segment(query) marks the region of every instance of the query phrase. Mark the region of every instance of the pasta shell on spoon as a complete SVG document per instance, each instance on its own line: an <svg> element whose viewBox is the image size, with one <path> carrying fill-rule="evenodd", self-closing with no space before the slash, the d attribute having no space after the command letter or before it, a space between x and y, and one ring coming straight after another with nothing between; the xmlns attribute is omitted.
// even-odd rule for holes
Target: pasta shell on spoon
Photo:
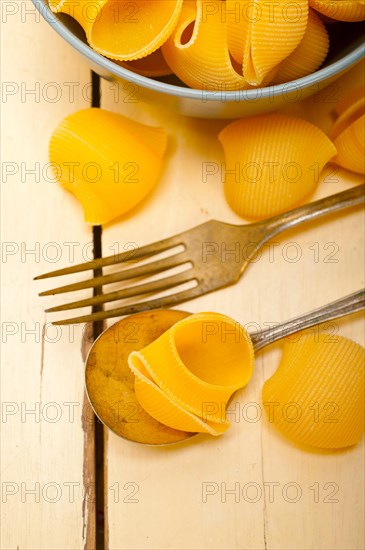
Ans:
<svg viewBox="0 0 365 550"><path fill-rule="evenodd" d="M178 322L153 342L139 351L134 351L129 355L128 364L135 376L135 390L138 401L147 413L163 424L178 430L206 433L217 436L225 432L229 426L226 416L226 406L233 393L247 384L252 376L254 357L254 350L252 342L246 331L232 319L221 314L208 312L192 315Z"/></svg>

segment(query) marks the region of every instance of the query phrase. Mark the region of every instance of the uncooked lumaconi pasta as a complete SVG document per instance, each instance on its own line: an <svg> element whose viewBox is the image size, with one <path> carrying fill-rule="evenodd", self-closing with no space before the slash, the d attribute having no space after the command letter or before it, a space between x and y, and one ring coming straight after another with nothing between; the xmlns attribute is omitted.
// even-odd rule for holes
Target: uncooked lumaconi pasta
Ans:
<svg viewBox="0 0 365 550"><path fill-rule="evenodd" d="M298 444L320 448L334 449L350 446L359 442L364 432L364 390L365 350L361 346L350 340L341 336L334 336L324 332L317 334L307 332L299 336L299 341L285 343L280 364L273 376L265 382L262 393L263 404L270 422L275 426L287 437Z"/></svg>
<svg viewBox="0 0 365 550"><path fill-rule="evenodd" d="M152 77L157 77L166 76L172 74L170 67L168 66L160 48L151 54L146 57L133 61L117 62L122 66L134 72L143 76Z"/></svg>
<svg viewBox="0 0 365 550"><path fill-rule="evenodd" d="M260 85L271 73L275 74L275 68L295 50L300 43L305 33L308 17L308 1L304 0L294 3L289 3L285 0L280 0L274 3L267 2L263 0L243 0L239 1L230 0L226 1L226 13L228 40L232 55L236 61L242 65L242 74L249 84L256 86Z"/></svg>
<svg viewBox="0 0 365 550"><path fill-rule="evenodd" d="M129 356L128 363L135 376L135 390L137 398L141 405L153 418L166 425L183 431L208 433L217 436L226 431L229 426L225 413L227 403L234 392L246 385L252 376L254 359L253 345L247 332L231 318L215 313L199 313L188 317L177 323L156 340L141 350L132 352Z"/></svg>
<svg viewBox="0 0 365 550"><path fill-rule="evenodd" d="M269 114L235 121L222 130L219 137L225 153L225 164L223 168L225 193L229 205L237 214L245 218L260 219L280 213L292 208L301 203L316 187L319 181L318 175L326 164L336 153L336 148L328 137L318 128L304 120L280 114Z"/></svg>
<svg viewBox="0 0 365 550"><path fill-rule="evenodd" d="M85 109L72 114L63 120L55 130L50 140L49 155L57 180L80 201L84 210L85 221L94 225L105 224L132 209L148 195L157 183L161 172L163 158L167 142L167 135L163 129L150 127L133 121L121 115L101 109Z"/></svg>
<svg viewBox="0 0 365 550"><path fill-rule="evenodd" d="M65 13L75 18L83 28L90 46L100 53L112 59L128 61L138 59L147 56L159 48L166 40L173 30L182 7L183 0L155 0L151 1L141 0L98 0L91 2L84 1L76 2L72 0L51 1L51 8L56 13Z"/></svg>
<svg viewBox="0 0 365 550"><path fill-rule="evenodd" d="M144 76L161 77L174 72L183 83L193 88L214 91L231 91L286 82L309 74L318 69L325 59L328 48L328 36L323 23L314 19L314 9L328 20L358 21L365 18L365 0L298 0L294 2L279 0L272 2L265 0L134 0L98 0L94 1L50 0L50 8L56 13L64 13L73 17L84 29L88 43L99 53L120 63L125 67ZM313 10L309 16L309 5Z"/></svg>
<svg viewBox="0 0 365 550"><path fill-rule="evenodd" d="M361 21L365 18L365 0L309 0L309 5L314 9L325 16L335 20L352 22Z"/></svg>
<svg viewBox="0 0 365 550"><path fill-rule="evenodd" d="M342 101L341 106L337 111L339 115L332 129L331 138L336 146L337 152L334 162L340 166L347 169L361 174L365 173L365 98L360 94L361 88L350 92ZM354 101L351 103L347 102L350 98Z"/></svg>
<svg viewBox="0 0 365 550"><path fill-rule="evenodd" d="M295 4L296 14L294 19L288 3L281 1L270 6L269 2L247 0L239 2L215 0L208 2L201 0L185 0L177 26L172 35L162 47L163 52L169 66L180 79L191 87L212 90L236 90L262 84L282 61L296 48L302 39L307 25L308 9L307 0L301 0Z"/></svg>
<svg viewBox="0 0 365 550"><path fill-rule="evenodd" d="M223 22L224 3L220 0L213 0L208 3L201 0L185 0L177 25L172 35L162 47L163 54L168 64L173 71L184 83L193 88L209 90L234 90L247 88L248 84L243 76L238 73L233 66L228 48L226 26Z"/></svg>
<svg viewBox="0 0 365 550"><path fill-rule="evenodd" d="M295 50L285 59L279 65L271 82L273 84L278 84L292 81L305 76L315 71L320 67L327 55L329 47L329 37L325 26L316 12L310 9L308 16L308 22L305 33L301 41Z"/></svg>

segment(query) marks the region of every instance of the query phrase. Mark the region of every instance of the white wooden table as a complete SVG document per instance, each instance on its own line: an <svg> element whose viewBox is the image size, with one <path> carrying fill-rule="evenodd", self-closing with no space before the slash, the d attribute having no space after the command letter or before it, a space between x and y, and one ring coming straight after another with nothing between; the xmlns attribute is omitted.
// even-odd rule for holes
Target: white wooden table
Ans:
<svg viewBox="0 0 365 550"><path fill-rule="evenodd" d="M83 363L80 351L82 327L56 330L42 310L45 304L36 296L44 287L31 281L36 274L92 258L92 229L84 223L80 205L54 182L48 167L47 147L52 130L63 117L90 104L90 72L78 55L44 22L39 19L29 1L15 1L2 17L2 273L2 408L1 431L2 549L94 549L95 545L94 421L84 395ZM283 440L262 415L261 387L278 365L281 345L276 345L258 354L253 380L233 403L232 428L223 438L194 439L182 445L165 448L142 447L105 432L105 549L271 549L332 549L351 550L363 548L364 445L336 453L308 453ZM361 288L364 284L364 217L359 208L281 235L248 270L237 285L180 306L193 312L211 310L227 314L244 324L277 322L314 308ZM205 181L201 178L204 162L223 162L223 153L215 136L226 122L188 119L137 102L128 102L127 91L103 81L101 106L145 122L166 127L170 137L168 156L159 187L135 214L103 229L102 242L104 255L131 242L143 245L212 218L241 223L225 203L219 172ZM318 101L309 98L304 105L289 105L285 110L308 118L328 130L334 105L323 94ZM324 173L314 199L345 189L362 179L344 171ZM335 322L334 329L364 345L363 315L357 314ZM335 99L361 79L363 67L358 67L339 81Z"/></svg>

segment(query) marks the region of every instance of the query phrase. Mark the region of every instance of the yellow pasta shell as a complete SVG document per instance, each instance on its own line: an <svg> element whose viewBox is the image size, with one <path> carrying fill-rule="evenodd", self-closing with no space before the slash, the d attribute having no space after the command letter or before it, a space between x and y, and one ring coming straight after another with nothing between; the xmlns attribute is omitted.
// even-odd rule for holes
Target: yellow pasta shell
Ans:
<svg viewBox="0 0 365 550"><path fill-rule="evenodd" d="M66 13L76 19L85 31L88 42L96 51L112 59L128 61L142 58L149 55L160 47L167 39L174 29L184 0L133 0L97 0L93 2L75 2L71 0L63 0L59 2L52 1L50 5L53 11L57 13Z"/></svg>
<svg viewBox="0 0 365 550"><path fill-rule="evenodd" d="M280 364L273 376L265 382L262 393L264 407L269 417L269 422L275 425L284 435L298 444L321 448L341 448L356 444L362 437L364 430L364 383L365 351L362 347L350 340L343 337L330 335L325 333L316 334L312 333L303 333L295 343L285 343Z"/></svg>
<svg viewBox="0 0 365 550"><path fill-rule="evenodd" d="M229 424L223 421L220 423L209 420L202 420L203 416L193 414L177 401L172 399L155 384L141 375L136 375L135 386L135 392L137 399L145 411L151 416L166 426L185 431L201 433L206 433L216 436L223 434L229 428ZM137 367L138 365L136 356L132 362ZM222 419L225 412L222 408ZM214 405L213 410L220 407Z"/></svg>
<svg viewBox="0 0 365 550"><path fill-rule="evenodd" d="M231 208L239 215L246 218L260 219L283 212L301 203L318 185L318 175L326 164L336 153L335 147L328 137L318 128L304 120L280 114L272 114L237 120L222 130L219 137L224 149L226 162L223 168L226 198Z"/></svg>
<svg viewBox="0 0 365 550"><path fill-rule="evenodd" d="M249 87L242 75L237 72L233 66L228 47L226 25L224 17L225 3L221 0L185 0L176 28L170 37L162 47L163 54L168 64L173 71L184 83L193 88L207 90L216 90L221 91L243 89Z"/></svg>
<svg viewBox="0 0 365 550"><path fill-rule="evenodd" d="M288 82L305 76L315 71L320 67L327 55L329 47L329 40L328 33L325 26L315 11L309 10L308 22L304 36L297 48L278 66L277 71L272 81L273 84L278 84Z"/></svg>
<svg viewBox="0 0 365 550"><path fill-rule="evenodd" d="M75 113L64 119L55 130L50 141L49 155L56 177L63 187L75 195L82 205L86 221L95 225L104 224L132 209L148 195L154 187L160 176L167 139L165 131L160 128L154 128L132 121L121 115L100 109L86 109Z"/></svg>
<svg viewBox="0 0 365 550"><path fill-rule="evenodd" d="M177 323L151 344L139 351L131 353L128 360L129 365L136 377L135 389L137 397L141 405L152 417L168 426L186 431L203 432L218 435L224 432L230 426L225 417L226 405L233 393L247 384L252 375L254 356L253 346L249 336L243 328L233 320L226 316L214 313L200 313L188 317Z"/></svg>
<svg viewBox="0 0 365 550"><path fill-rule="evenodd" d="M266 84L271 81L276 72L277 65L289 56L299 44L303 38L307 23L308 11L308 3L304 1L291 6L286 2L271 3L260 0L226 0L227 33L229 50L232 56L238 64L243 65L242 70L244 76L249 83L256 86Z"/></svg>
<svg viewBox="0 0 365 550"><path fill-rule="evenodd" d="M309 0L309 5L314 9L325 16L335 20L352 22L365 20L365 0Z"/></svg>
<svg viewBox="0 0 365 550"><path fill-rule="evenodd" d="M362 115L353 122L341 133L335 138L334 143L338 152L337 156L334 158L334 162L340 166L354 172L361 174L365 174L365 115Z"/></svg>
<svg viewBox="0 0 365 550"><path fill-rule="evenodd" d="M308 0L303 0L293 3L282 0L270 3L265 0L251 0L245 3L252 6L249 18L248 29L243 58L243 75L251 85L259 86L275 67L290 55L300 43L305 33L308 17Z"/></svg>

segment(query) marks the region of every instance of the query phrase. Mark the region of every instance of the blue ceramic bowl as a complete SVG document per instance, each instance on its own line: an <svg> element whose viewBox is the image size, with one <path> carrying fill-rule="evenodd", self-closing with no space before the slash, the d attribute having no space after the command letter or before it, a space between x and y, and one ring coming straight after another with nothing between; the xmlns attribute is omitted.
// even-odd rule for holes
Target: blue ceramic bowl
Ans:
<svg viewBox="0 0 365 550"><path fill-rule="evenodd" d="M316 93L346 72L364 56L365 50L361 23L337 23L329 26L331 45L330 51L324 66L319 70L307 76L288 83L263 88L235 91L211 91L191 89L187 87L176 78L155 79L141 76L100 55L87 45L83 29L71 18L62 14L57 16L51 12L47 0L31 0L48 23L73 47L84 57L91 69L104 78L133 84L129 89L135 100L158 103L179 113L189 116L208 118L234 118L269 112L277 109L286 103L298 101Z"/></svg>

